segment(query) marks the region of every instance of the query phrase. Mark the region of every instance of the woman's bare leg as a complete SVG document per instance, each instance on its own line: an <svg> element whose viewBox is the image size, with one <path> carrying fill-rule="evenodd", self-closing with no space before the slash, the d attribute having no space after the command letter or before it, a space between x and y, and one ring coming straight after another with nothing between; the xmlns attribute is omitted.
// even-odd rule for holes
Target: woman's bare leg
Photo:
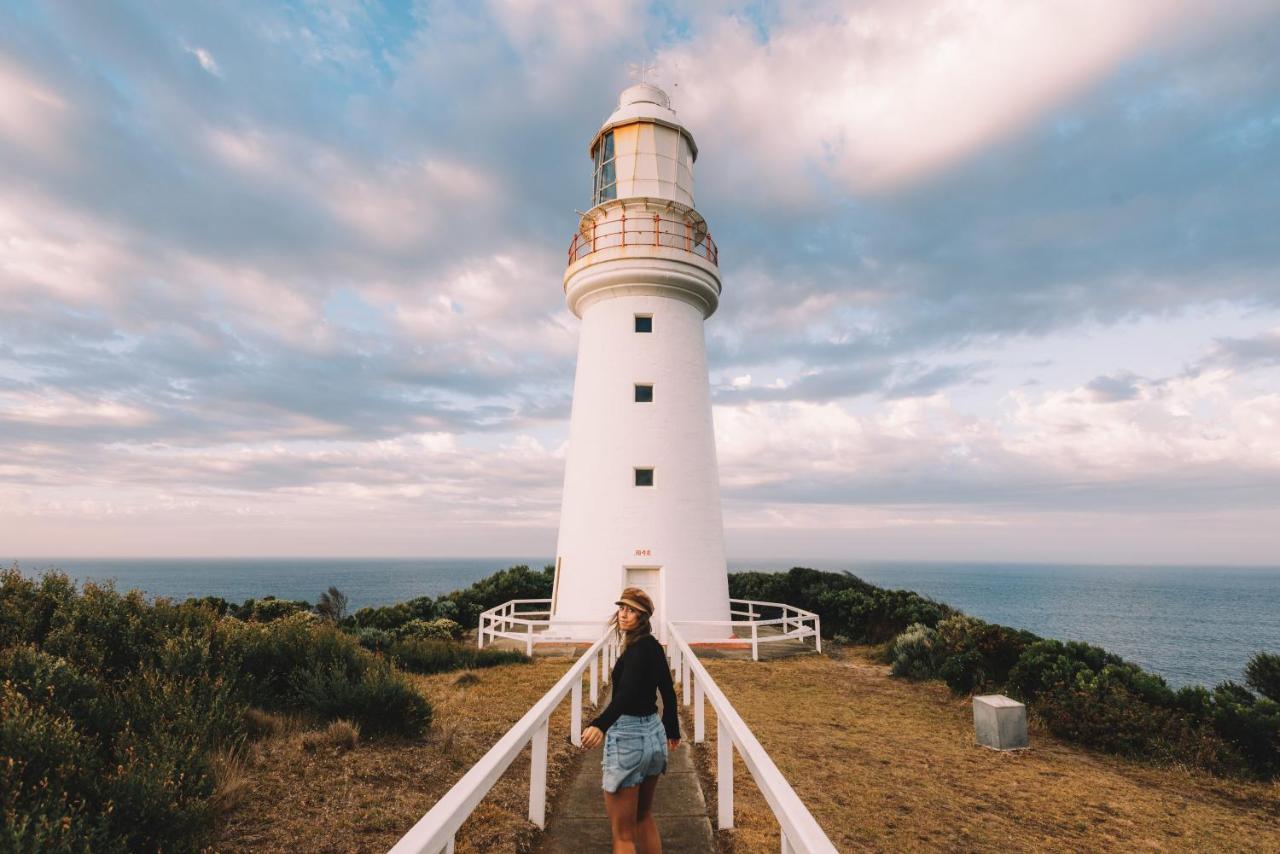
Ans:
<svg viewBox="0 0 1280 854"><path fill-rule="evenodd" d="M616 793L603 792L606 811L610 820L613 843L612 854L637 854L636 841L636 817L639 786L634 785L619 789Z"/></svg>
<svg viewBox="0 0 1280 854"><path fill-rule="evenodd" d="M637 854L661 854L661 841L652 810L657 785L660 775L651 775L643 780L639 786L636 809L636 840Z"/></svg>

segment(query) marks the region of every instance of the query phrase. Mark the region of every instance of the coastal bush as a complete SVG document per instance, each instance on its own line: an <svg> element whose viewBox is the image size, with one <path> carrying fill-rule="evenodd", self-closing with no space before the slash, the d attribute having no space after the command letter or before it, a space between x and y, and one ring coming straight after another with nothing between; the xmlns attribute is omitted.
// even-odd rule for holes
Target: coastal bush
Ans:
<svg viewBox="0 0 1280 854"><path fill-rule="evenodd" d="M730 596L734 598L785 603L815 612L820 616L823 637L844 636L857 643L886 643L910 626L917 623L932 627L955 611L951 608L910 591L888 590L874 586L849 573L825 572L796 566L785 573L751 572L732 573L729 577Z"/></svg>
<svg viewBox="0 0 1280 854"><path fill-rule="evenodd" d="M104 846L109 837L105 818L85 796L91 788L93 765L84 760L94 752L69 716L43 708L8 682L0 681L0 756L5 758L0 763L0 850L18 852L69 851L88 852Z"/></svg>
<svg viewBox="0 0 1280 854"><path fill-rule="evenodd" d="M1000 689L1007 681L1011 670L1018 662L1024 650L1039 639L1034 634L990 623L962 614L954 614L937 623L938 668L937 673L955 693L970 693L981 688Z"/></svg>
<svg viewBox="0 0 1280 854"><path fill-rule="evenodd" d="M304 603L263 597L235 607L217 599L147 600L140 592L118 593L111 584L86 584L79 590L60 572L27 579L15 568L0 572L0 757L0 851L198 850L207 846L217 812L231 801L218 791L228 756L235 756L250 732L250 706L326 720L345 718L357 721L365 733L419 735L430 724L430 705L392 664L361 647L357 639L311 613Z"/></svg>
<svg viewBox="0 0 1280 854"><path fill-rule="evenodd" d="M446 618L439 618L430 621L418 619L411 620L397 628L394 633L395 637L400 640L413 639L460 640L465 632L462 625L453 620Z"/></svg>
<svg viewBox="0 0 1280 854"><path fill-rule="evenodd" d="M1242 772L1247 764L1239 745L1230 743L1204 722L1183 710L1150 703L1132 688L1131 665L1106 664L1097 672L1081 669L1071 680L1053 683L1039 695L1033 708L1051 732L1069 740L1110 753L1164 763L1188 765L1221 774Z"/></svg>
<svg viewBox="0 0 1280 854"><path fill-rule="evenodd" d="M55 613L77 595L75 584L64 573L53 571L44 573L39 579L26 578L15 564L0 572L0 648L23 643L42 643L49 630Z"/></svg>
<svg viewBox="0 0 1280 854"><path fill-rule="evenodd" d="M360 628L355 632L355 636L362 647L377 652L383 652L394 642L395 636L392 632L377 628Z"/></svg>
<svg viewBox="0 0 1280 854"><path fill-rule="evenodd" d="M554 566L548 565L542 571L532 570L526 565L516 565L492 574L459 591L455 591L439 598L435 604L436 616L451 618L467 627L477 626L480 613L512 599L551 599L554 580Z"/></svg>
<svg viewBox="0 0 1280 854"><path fill-rule="evenodd" d="M327 591L321 593L315 608L315 613L323 619L336 623L340 622L345 618L348 602L348 597L334 586L330 586Z"/></svg>
<svg viewBox="0 0 1280 854"><path fill-rule="evenodd" d="M388 650L388 654L399 667L416 673L429 674L461 669L477 669L509 664L530 662L530 658L517 650L483 649L448 641L422 638L411 638L394 643Z"/></svg>
<svg viewBox="0 0 1280 854"><path fill-rule="evenodd" d="M419 736L426 731L432 719L432 709L427 699L420 694L386 660L376 659L361 664L353 671L337 660L328 664L316 664L295 674L292 679L293 693L304 708L326 720L348 719L358 724L362 732L372 735L394 735Z"/></svg>
<svg viewBox="0 0 1280 854"><path fill-rule="evenodd" d="M386 606L372 606L359 609L342 623L356 630L367 628L375 628L387 631L394 631L409 622L416 620L428 621L438 618L450 618L456 613L456 606L451 601L442 609L442 603L433 601L431 597L425 596Z"/></svg>
<svg viewBox="0 0 1280 854"><path fill-rule="evenodd" d="M1260 652L1251 657L1245 668L1246 684L1259 694L1272 701L1280 703L1280 655Z"/></svg>
<svg viewBox="0 0 1280 854"><path fill-rule="evenodd" d="M936 677L937 667L935 646L937 639L936 631L922 624L917 623L910 626L895 638L890 651L891 671L894 675L914 680L922 680Z"/></svg>

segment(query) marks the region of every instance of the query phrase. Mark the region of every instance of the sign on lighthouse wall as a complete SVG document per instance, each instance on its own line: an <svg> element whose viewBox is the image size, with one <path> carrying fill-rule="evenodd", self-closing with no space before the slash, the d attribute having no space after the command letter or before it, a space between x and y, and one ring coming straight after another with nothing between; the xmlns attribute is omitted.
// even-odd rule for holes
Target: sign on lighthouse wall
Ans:
<svg viewBox="0 0 1280 854"><path fill-rule="evenodd" d="M663 90L645 83L624 90L615 111L594 136L588 149L593 167L593 207L582 217L570 248L564 286L567 305L582 321L568 446L551 620L554 634L594 640L623 586L643 586L656 604L655 626L662 638L666 621L728 621L730 617L723 527L703 323L718 307L721 286L717 250L693 197L693 165L698 153L692 135L680 124ZM729 638L729 626L691 626L683 632L692 640Z"/></svg>

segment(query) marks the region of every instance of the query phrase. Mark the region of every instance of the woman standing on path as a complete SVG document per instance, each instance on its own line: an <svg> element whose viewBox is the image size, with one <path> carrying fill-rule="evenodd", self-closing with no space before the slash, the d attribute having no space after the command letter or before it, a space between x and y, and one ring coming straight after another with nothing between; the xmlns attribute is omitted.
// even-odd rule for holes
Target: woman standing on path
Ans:
<svg viewBox="0 0 1280 854"><path fill-rule="evenodd" d="M624 589L611 624L621 637L622 649L611 674L612 696L609 705L582 733L582 747L593 748L604 742L603 781L604 799L612 830L614 854L656 854L662 848L652 809L659 775L666 771L668 753L678 747L680 735L673 681L662 645L653 635L650 623L654 608L651 598L638 586ZM663 713L659 720L655 695L661 692Z"/></svg>

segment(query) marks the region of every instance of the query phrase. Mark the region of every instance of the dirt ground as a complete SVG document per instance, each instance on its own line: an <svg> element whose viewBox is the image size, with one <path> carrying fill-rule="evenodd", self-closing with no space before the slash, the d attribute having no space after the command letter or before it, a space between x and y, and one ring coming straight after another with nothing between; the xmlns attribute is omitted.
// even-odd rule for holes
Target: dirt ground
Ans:
<svg viewBox="0 0 1280 854"><path fill-rule="evenodd" d="M915 684L894 678L861 647L826 654L763 662L704 659L704 664L839 850L1055 851L1112 850L1280 851L1280 785L1227 781L1178 769L1159 769L1086 751L1060 742L1031 722L1031 750L1000 754L974 745L970 699L955 697L940 683ZM723 852L778 851L778 826L740 758L735 758L735 830L719 833ZM703 771L715 766L715 716L708 706L706 742L695 751ZM715 786L704 773L703 785L714 817Z"/></svg>
<svg viewBox="0 0 1280 854"><path fill-rule="evenodd" d="M302 747L304 732L285 732L256 743L246 759L239 803L226 814L215 848L220 851L385 852L567 671L569 658L537 658L533 663L473 671L478 683L458 687L459 672L411 677L435 707L430 733L422 740L388 739L364 742L349 752L325 746L311 753ZM529 752L527 747L460 830L457 852L514 852L528 850L539 832L527 821ZM577 750L568 743L569 704L566 700L552 717L549 750L548 790L550 798L573 768Z"/></svg>

